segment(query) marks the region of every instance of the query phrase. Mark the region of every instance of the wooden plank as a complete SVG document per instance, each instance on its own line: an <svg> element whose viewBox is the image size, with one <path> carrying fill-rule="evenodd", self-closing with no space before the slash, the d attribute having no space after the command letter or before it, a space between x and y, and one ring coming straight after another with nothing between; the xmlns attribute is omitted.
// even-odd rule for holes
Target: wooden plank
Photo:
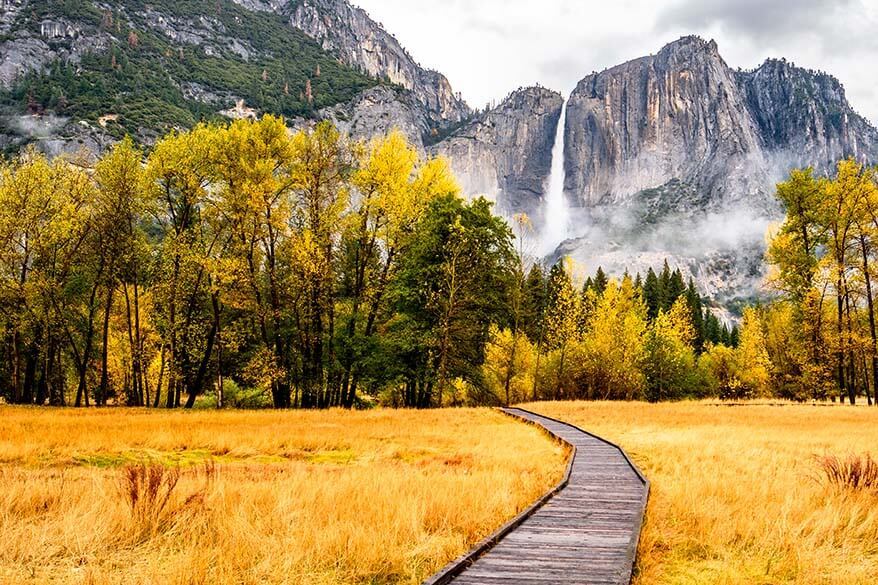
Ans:
<svg viewBox="0 0 878 585"><path fill-rule="evenodd" d="M572 425L518 408L500 409L507 414L541 427L552 436L571 447L571 455L562 481L535 503L467 553L427 580L423 585L442 585L453 583L457 585L546 584L619 585L630 584L650 483L620 447Z"/></svg>

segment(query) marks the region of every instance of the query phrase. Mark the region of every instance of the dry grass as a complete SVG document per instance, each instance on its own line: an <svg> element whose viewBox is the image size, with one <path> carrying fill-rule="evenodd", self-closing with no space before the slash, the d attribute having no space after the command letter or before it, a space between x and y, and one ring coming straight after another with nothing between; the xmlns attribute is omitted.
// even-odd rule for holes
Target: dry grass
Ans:
<svg viewBox="0 0 878 585"><path fill-rule="evenodd" d="M555 483L563 471L564 451L534 428L488 410L331 412L155 412L118 410L82 411L0 407L0 583L167 584L273 583L308 584L349 583L416 583L468 548Z"/></svg>
<svg viewBox="0 0 878 585"><path fill-rule="evenodd" d="M850 486L841 489L826 477L824 461L832 461L843 485L869 472L863 453L878 451L878 409L851 407L776 406L760 405L727 407L696 403L665 404L619 403L542 403L528 406L534 410L575 424L622 445L651 480L652 489L639 555L636 585L695 584L751 585L756 584L874 584L878 575L878 492Z"/></svg>

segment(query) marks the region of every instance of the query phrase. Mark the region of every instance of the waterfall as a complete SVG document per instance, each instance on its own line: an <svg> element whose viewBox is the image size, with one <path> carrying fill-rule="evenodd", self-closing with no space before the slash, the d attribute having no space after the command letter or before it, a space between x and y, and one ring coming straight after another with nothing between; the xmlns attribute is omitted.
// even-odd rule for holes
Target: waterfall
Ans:
<svg viewBox="0 0 878 585"><path fill-rule="evenodd" d="M568 237L570 214L567 200L564 194L565 168L564 164L565 144L565 133L567 101L563 101L552 150L551 168L544 201L543 216L543 223L540 240L543 254L549 255Z"/></svg>

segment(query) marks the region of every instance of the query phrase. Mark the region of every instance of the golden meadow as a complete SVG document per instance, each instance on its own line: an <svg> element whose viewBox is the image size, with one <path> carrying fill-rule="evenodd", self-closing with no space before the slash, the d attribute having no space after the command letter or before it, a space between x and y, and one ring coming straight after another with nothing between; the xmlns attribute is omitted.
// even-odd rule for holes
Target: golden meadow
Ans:
<svg viewBox="0 0 878 585"><path fill-rule="evenodd" d="M1 407L0 420L0 582L15 583L417 583L477 542L555 483L564 470L565 450L534 428L487 409L266 412L71 410ZM567 420L621 444L651 480L652 488L636 569L636 584L868 584L878 572L878 491L874 487L850 488L829 483L824 472L824 457L862 454L878 442L875 411L866 407L793 405L684 403L562 402L528 405L536 411Z"/></svg>

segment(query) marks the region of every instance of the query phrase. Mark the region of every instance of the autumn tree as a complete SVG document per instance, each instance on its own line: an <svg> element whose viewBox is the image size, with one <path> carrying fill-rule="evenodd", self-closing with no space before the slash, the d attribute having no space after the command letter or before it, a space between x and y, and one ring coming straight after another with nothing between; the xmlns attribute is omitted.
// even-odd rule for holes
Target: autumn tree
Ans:
<svg viewBox="0 0 878 585"><path fill-rule="evenodd" d="M79 167L59 158L50 164L41 154L28 150L0 169L0 303L3 309L0 327L4 336L5 356L4 394L12 403L65 403L61 345L73 335L75 315L79 306L80 292L94 287L95 274L81 262L88 235L88 204L94 193L86 173ZM87 371L89 354L80 360L82 374Z"/></svg>
<svg viewBox="0 0 878 585"><path fill-rule="evenodd" d="M592 325L586 333L584 340L588 362L588 372L589 396L604 399L625 399L629 400L641 398L645 389L646 380L643 371L643 361L646 356L645 336L647 329L647 319L646 306L634 288L630 278L625 278L619 283L610 281L595 309Z"/></svg>
<svg viewBox="0 0 878 585"><path fill-rule="evenodd" d="M203 391L217 331L208 309L211 295L206 261L223 234L209 231L203 220L203 211L214 176L213 156L216 142L216 128L200 125L190 131L170 134L156 144L148 158L145 170L145 180L149 186L149 203L155 210L157 222L163 234L159 248L154 291L157 326L168 355L166 398L166 406L171 407L180 405L182 392L187 392L187 406L192 406L198 394ZM155 401L159 400L160 388L156 388Z"/></svg>
<svg viewBox="0 0 878 585"><path fill-rule="evenodd" d="M649 328L646 344L645 371L647 381L646 398L652 402L677 398L694 394L696 390L696 361L694 347L696 336L691 320L691 310L685 298L681 297L677 300L669 311L660 310Z"/></svg>
<svg viewBox="0 0 878 585"><path fill-rule="evenodd" d="M581 333L580 324L581 307L579 295L572 278L572 264L568 262L556 264L551 271L549 285L550 297L545 317L545 336L547 348L554 352L555 368L550 394L556 400L565 396L570 397L574 390L565 375L569 366L567 362L572 344L579 342Z"/></svg>

